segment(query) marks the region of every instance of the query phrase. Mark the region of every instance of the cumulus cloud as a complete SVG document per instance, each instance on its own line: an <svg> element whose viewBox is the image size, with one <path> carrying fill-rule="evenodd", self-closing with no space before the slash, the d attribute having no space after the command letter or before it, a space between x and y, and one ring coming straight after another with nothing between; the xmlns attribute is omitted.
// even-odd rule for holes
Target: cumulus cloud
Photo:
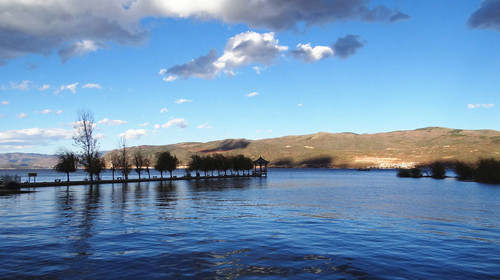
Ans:
<svg viewBox="0 0 500 280"><path fill-rule="evenodd" d="M94 83L88 83L84 85L83 84L82 88L95 89L102 89L102 86L100 84Z"/></svg>
<svg viewBox="0 0 500 280"><path fill-rule="evenodd" d="M56 94L62 92L60 91L69 90L73 93L76 93L77 85L80 83L74 83L72 84L67 85L63 85L58 89L60 90L55 91Z"/></svg>
<svg viewBox="0 0 500 280"><path fill-rule="evenodd" d="M332 57L334 53L333 49L327 46L319 46L311 47L310 43L304 44L299 43L295 49L290 52L292 56L303 61L308 63L313 62L330 57Z"/></svg>
<svg viewBox="0 0 500 280"><path fill-rule="evenodd" d="M61 115L63 112L63 110L59 110L55 112L56 114L57 115Z"/></svg>
<svg viewBox="0 0 500 280"><path fill-rule="evenodd" d="M365 42L363 42L359 36L355 35L346 35L345 37L341 38L338 39L333 45L334 55L339 58L344 59L356 53L358 49L364 46Z"/></svg>
<svg viewBox="0 0 500 280"><path fill-rule="evenodd" d="M23 119L28 117L28 115L24 113L21 113L15 116L18 118Z"/></svg>
<svg viewBox="0 0 500 280"><path fill-rule="evenodd" d="M2 105L9 105L10 103L10 101L1 101L0 105L1 104Z"/></svg>
<svg viewBox="0 0 500 280"><path fill-rule="evenodd" d="M180 104L188 102L192 102L194 100L188 99L184 99L182 98L175 101L176 104Z"/></svg>
<svg viewBox="0 0 500 280"><path fill-rule="evenodd" d="M33 82L28 80L25 80L20 83L10 82L11 89L16 90L25 90L29 89Z"/></svg>
<svg viewBox="0 0 500 280"><path fill-rule="evenodd" d="M149 123L147 122L140 124L137 126L141 127L145 127L149 125Z"/></svg>
<svg viewBox="0 0 500 280"><path fill-rule="evenodd" d="M143 136L147 136L147 130L141 129L130 129L125 132L120 134L119 133L119 138L130 139L138 139L142 137Z"/></svg>
<svg viewBox="0 0 500 280"><path fill-rule="evenodd" d="M185 119L181 118L176 118L171 120L160 126L162 127L160 128L169 128L173 126L177 126L182 129L187 127L188 126L188 122ZM156 129L156 126L155 127Z"/></svg>
<svg viewBox="0 0 500 280"><path fill-rule="evenodd" d="M274 33L260 33L249 31L238 34L229 39L225 46L223 54L219 57L216 50L212 49L207 55L199 57L181 65L176 65L166 70L162 69L158 72L165 75L164 81L174 81L180 78L186 79L191 77L195 77L205 79L212 79L217 75L222 72L232 76L235 69L251 64L271 65L281 52L286 51L288 47L279 45L278 40L274 38Z"/></svg>
<svg viewBox="0 0 500 280"><path fill-rule="evenodd" d="M500 32L500 0L483 0L480 5L480 6L469 18L467 23L469 27L473 28L482 29L492 29Z"/></svg>
<svg viewBox="0 0 500 280"><path fill-rule="evenodd" d="M27 147L42 145L47 145L54 142L61 140L67 139L71 139L73 135L73 130L69 130L58 128L51 128L47 129L37 128L27 128L29 129L14 130L0 131L0 149L21 149Z"/></svg>
<svg viewBox="0 0 500 280"><path fill-rule="evenodd" d="M98 124L113 125L120 125L129 123L127 121L119 120L111 120L107 118L105 118L103 119L99 121L98 120Z"/></svg>
<svg viewBox="0 0 500 280"><path fill-rule="evenodd" d="M202 129L209 129L213 128L210 124L209 122L205 122L205 123L198 125L197 128Z"/></svg>
<svg viewBox="0 0 500 280"><path fill-rule="evenodd" d="M168 109L167 108L163 108L158 112L163 113L168 112Z"/></svg>
<svg viewBox="0 0 500 280"><path fill-rule="evenodd" d="M253 92L249 93L245 96L249 97L253 97L258 95L260 93L256 92Z"/></svg>
<svg viewBox="0 0 500 280"><path fill-rule="evenodd" d="M494 107L495 105L491 103L487 104L477 103L479 104L469 104L467 105L468 109L485 108L487 109L490 108Z"/></svg>
<svg viewBox="0 0 500 280"><path fill-rule="evenodd" d="M167 70L165 71L159 71L165 75L164 80L168 82L174 81L180 78L186 79L192 77L197 77L203 79L210 79L214 78L219 71L214 64L217 59L218 55L216 50L212 49L208 54L192 60L184 64L180 65L175 65Z"/></svg>
<svg viewBox="0 0 500 280"><path fill-rule="evenodd" d="M68 46L63 48L58 51L58 55L60 56L63 63L67 61L70 58L77 55L81 56L90 52L96 51L97 49L102 48L105 46L101 43L95 41L89 40L80 40L82 41L77 41L73 43Z"/></svg>
<svg viewBox="0 0 500 280"><path fill-rule="evenodd" d="M317 0L313 1L295 0L270 0L248 1L220 0L201 1L195 0L175 0L163 1L141 0L110 1L92 0L81 1L77 0L55 0L49 1L27 0L2 0L0 4L0 11L8 11L0 16L0 65L7 63L10 59L29 54L49 55L56 49L63 62L75 55L82 55L105 47L104 42L112 42L122 45L136 45L145 42L149 35L149 31L143 24L145 18L189 18L207 20L218 20L226 23L245 24L253 28L263 27L275 31L290 29L296 29L298 25L304 26L319 25L341 21L396 22L410 17L399 10L380 5L376 6L370 5L370 0Z"/></svg>
<svg viewBox="0 0 500 280"><path fill-rule="evenodd" d="M49 114L53 113L53 111L49 109L46 109L40 112L42 114Z"/></svg>
<svg viewBox="0 0 500 280"><path fill-rule="evenodd" d="M46 84L42 85L39 89L41 91L42 91L46 90L50 88L50 85Z"/></svg>

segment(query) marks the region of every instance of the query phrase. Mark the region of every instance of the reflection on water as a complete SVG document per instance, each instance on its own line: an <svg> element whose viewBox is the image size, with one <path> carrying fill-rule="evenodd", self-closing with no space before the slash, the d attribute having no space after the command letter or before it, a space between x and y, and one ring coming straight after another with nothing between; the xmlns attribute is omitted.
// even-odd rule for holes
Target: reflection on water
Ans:
<svg viewBox="0 0 500 280"><path fill-rule="evenodd" d="M61 278L65 279L134 278L234 279L270 276L274 278L297 277L308 279L405 278L419 279L438 278L499 278L500 232L500 191L498 187L452 180L402 179L387 171L365 172L334 170L279 170L271 173L269 178L219 179L164 182L150 182L45 188L33 193L0 198L0 256L0 271L5 278Z"/></svg>

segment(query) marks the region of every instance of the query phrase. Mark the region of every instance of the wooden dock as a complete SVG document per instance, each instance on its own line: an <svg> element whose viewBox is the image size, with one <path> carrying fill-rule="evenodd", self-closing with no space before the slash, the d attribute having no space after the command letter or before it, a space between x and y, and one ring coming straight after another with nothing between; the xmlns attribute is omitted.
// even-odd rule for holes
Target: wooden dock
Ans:
<svg viewBox="0 0 500 280"><path fill-rule="evenodd" d="M90 180L78 181L63 181L57 180L53 182L30 182L20 183L20 188L28 188L45 187L64 186L87 185L113 184L122 183L129 183L152 182L172 181L187 180L213 180L220 179L243 178L250 178L263 177L262 174L256 173L257 174L234 175L196 176L168 177L132 179L99 180L89 181Z"/></svg>

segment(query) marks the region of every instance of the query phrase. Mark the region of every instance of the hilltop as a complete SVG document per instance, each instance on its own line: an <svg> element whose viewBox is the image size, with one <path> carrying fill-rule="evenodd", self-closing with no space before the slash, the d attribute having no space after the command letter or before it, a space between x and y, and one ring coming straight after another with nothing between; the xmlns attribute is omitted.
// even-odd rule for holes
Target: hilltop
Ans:
<svg viewBox="0 0 500 280"><path fill-rule="evenodd" d="M254 158L261 156L270 161L273 167L321 167L356 168L361 167L384 168L409 167L418 164L425 164L436 160L447 161L453 161L458 160L473 163L479 158L490 157L500 159L500 131L490 130L465 130L436 127L420 128L422 129L370 134L340 133L333 133L321 132L314 134L282 137L258 140L236 139L228 139L204 143L194 142L189 142L167 145L155 146L147 145L128 148L129 154L133 154L140 149L143 154L152 158L156 153L167 150L176 155L183 165L187 165L191 154L201 154L222 153L228 155L242 154L249 157ZM16 153L17 154L0 154L0 168L52 168L56 160L54 156ZM107 161L115 150L106 153L104 157Z"/></svg>

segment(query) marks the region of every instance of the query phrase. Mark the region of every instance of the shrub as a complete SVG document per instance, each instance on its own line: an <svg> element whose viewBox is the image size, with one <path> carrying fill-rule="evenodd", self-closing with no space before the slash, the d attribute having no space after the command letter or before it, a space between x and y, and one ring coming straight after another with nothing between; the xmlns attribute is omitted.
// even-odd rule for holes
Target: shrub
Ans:
<svg viewBox="0 0 500 280"><path fill-rule="evenodd" d="M12 189L19 189L20 187L21 177L20 177L16 175L12 176L7 174L6 175L2 175L0 178L0 185L4 184L3 185L7 188Z"/></svg>
<svg viewBox="0 0 500 280"><path fill-rule="evenodd" d="M397 177L409 177L418 178L422 177L422 169L419 167L413 167L415 168L407 169L398 169Z"/></svg>
<svg viewBox="0 0 500 280"><path fill-rule="evenodd" d="M445 178L446 170L445 166L440 162L435 162L430 165L431 176L432 178L441 179Z"/></svg>
<svg viewBox="0 0 500 280"><path fill-rule="evenodd" d="M500 183L500 160L497 160L493 158L488 158L490 159L480 159L477 164L477 167L474 173L474 177L476 181L482 182L495 183Z"/></svg>
<svg viewBox="0 0 500 280"><path fill-rule="evenodd" d="M460 180L465 180L472 179L474 174L474 169L470 166L464 163L465 162L456 161L455 165L454 166L454 171Z"/></svg>

